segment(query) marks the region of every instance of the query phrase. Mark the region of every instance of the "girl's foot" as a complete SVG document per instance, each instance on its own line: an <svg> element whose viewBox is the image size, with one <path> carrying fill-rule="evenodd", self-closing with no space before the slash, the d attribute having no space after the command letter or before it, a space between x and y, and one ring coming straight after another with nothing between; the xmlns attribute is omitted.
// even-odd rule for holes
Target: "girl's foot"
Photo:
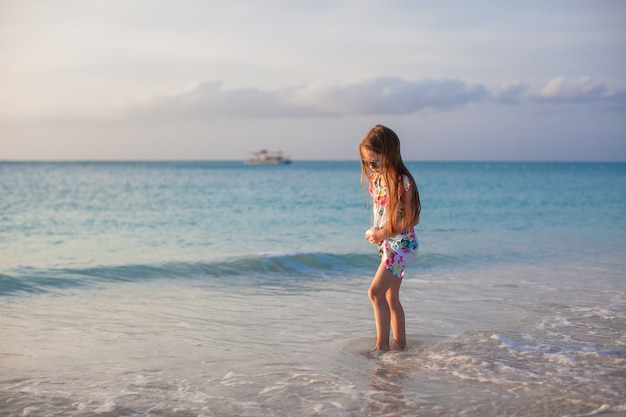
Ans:
<svg viewBox="0 0 626 417"><path fill-rule="evenodd" d="M359 352L361 355L369 359L377 359L389 351L389 350L378 349L372 351L368 350Z"/></svg>
<svg viewBox="0 0 626 417"><path fill-rule="evenodd" d="M395 339L392 345L392 350L399 350L401 351L406 350L407 346L406 347L406 343L401 343L396 340Z"/></svg>
<svg viewBox="0 0 626 417"><path fill-rule="evenodd" d="M389 349L376 349L370 352L369 353L369 357L373 359L377 359L384 355L385 353L389 352Z"/></svg>

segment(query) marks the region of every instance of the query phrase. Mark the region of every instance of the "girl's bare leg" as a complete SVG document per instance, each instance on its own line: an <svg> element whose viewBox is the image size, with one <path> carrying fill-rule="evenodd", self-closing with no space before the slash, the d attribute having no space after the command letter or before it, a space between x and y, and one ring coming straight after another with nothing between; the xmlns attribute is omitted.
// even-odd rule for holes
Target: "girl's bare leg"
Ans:
<svg viewBox="0 0 626 417"><path fill-rule="evenodd" d="M396 277L381 263L370 286L368 293L370 299L372 303L376 323L377 339L375 350L390 350L390 345L389 341L390 335L390 328L393 327L394 337L399 347L403 349L406 345L404 312L399 300L399 291L402 280Z"/></svg>
<svg viewBox="0 0 626 417"><path fill-rule="evenodd" d="M396 281L396 285L394 285L387 290L386 297L390 309L391 327L393 332L395 344L394 349L403 350L406 348L406 342L405 319L404 311L399 298L399 291L402 279L394 278Z"/></svg>

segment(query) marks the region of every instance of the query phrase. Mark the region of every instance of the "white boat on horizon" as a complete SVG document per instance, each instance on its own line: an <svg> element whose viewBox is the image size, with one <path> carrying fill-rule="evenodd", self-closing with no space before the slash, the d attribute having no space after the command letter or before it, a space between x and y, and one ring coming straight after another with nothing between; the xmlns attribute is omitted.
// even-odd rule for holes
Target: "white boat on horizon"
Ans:
<svg viewBox="0 0 626 417"><path fill-rule="evenodd" d="M282 151L268 151L263 149L256 152L252 152L249 157L244 160L244 163L249 165L270 164L286 164L291 163L290 157L283 155Z"/></svg>

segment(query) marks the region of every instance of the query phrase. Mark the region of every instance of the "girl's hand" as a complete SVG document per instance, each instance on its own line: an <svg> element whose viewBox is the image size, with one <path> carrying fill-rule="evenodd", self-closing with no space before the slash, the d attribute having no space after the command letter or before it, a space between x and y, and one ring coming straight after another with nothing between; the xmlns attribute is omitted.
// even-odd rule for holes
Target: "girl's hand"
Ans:
<svg viewBox="0 0 626 417"><path fill-rule="evenodd" d="M384 230L377 227L372 227L371 229L367 230L365 234L365 238L371 243L374 244L378 244L384 240L387 236L386 237L386 233Z"/></svg>

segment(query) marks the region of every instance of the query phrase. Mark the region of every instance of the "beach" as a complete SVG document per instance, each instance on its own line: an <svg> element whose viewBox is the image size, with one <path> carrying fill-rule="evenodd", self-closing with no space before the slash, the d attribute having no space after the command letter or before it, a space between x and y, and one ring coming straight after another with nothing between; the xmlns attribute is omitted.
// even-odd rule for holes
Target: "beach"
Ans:
<svg viewBox="0 0 626 417"><path fill-rule="evenodd" d="M626 250L626 164L576 163L408 162L421 193L422 219L416 230L420 240L419 256L402 281L401 298L406 313L408 349L370 357L361 354L375 344L375 326L367 289L378 262L377 250L362 237L369 225L371 208L359 183L359 164L354 161L322 162L298 160L287 166L251 166L228 162L0 163L0 414L10 416L451 416L626 416Z"/></svg>

